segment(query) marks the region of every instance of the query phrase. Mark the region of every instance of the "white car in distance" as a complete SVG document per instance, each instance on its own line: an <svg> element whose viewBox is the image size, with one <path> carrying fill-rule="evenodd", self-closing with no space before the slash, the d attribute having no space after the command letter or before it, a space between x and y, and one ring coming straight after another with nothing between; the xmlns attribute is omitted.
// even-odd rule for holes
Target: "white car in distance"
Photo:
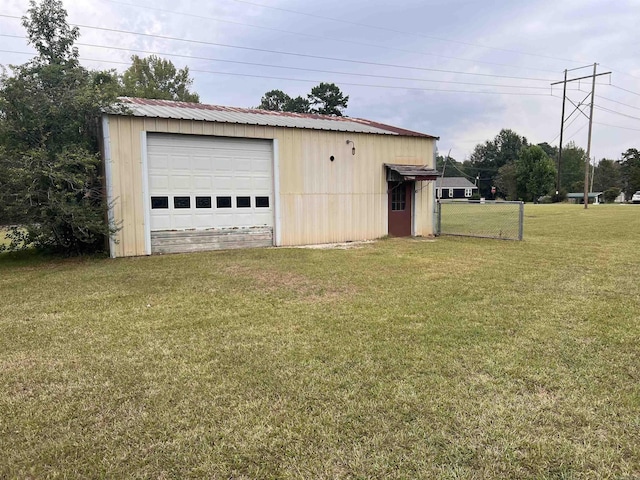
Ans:
<svg viewBox="0 0 640 480"><path fill-rule="evenodd" d="M635 204L636 203L640 203L640 191L636 191L633 195L631 199L631 202Z"/></svg>

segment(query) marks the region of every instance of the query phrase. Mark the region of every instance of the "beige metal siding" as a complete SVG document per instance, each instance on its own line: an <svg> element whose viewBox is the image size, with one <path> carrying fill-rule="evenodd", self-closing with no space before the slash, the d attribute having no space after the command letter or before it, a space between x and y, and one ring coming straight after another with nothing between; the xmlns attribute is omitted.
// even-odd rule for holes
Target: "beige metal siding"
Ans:
<svg viewBox="0 0 640 480"><path fill-rule="evenodd" d="M272 139L279 139L280 198L281 210L281 245L294 245L372 239L387 235L387 184L384 163L427 165L433 167L434 139L417 137L321 131L267 126L227 124L188 120L178 120L109 116L115 221L122 227L117 236L116 256L145 255L142 183L141 132L158 132ZM414 228L417 235L432 235L433 186L417 182ZM347 138L355 143L356 155L351 154L352 146L346 144Z"/></svg>

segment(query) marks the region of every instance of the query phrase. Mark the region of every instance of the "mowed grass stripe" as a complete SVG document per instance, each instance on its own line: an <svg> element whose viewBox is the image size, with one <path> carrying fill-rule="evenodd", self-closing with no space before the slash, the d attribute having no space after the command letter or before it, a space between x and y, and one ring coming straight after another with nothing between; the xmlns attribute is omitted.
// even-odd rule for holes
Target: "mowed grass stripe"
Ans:
<svg viewBox="0 0 640 480"><path fill-rule="evenodd" d="M526 208L524 243L440 236L437 240L387 240L347 250L268 249L129 259L48 260L31 256L0 255L0 452L0 478L37 477L378 478L632 478L640 474L640 325L640 265L637 255L640 209L633 206L530 206Z"/></svg>

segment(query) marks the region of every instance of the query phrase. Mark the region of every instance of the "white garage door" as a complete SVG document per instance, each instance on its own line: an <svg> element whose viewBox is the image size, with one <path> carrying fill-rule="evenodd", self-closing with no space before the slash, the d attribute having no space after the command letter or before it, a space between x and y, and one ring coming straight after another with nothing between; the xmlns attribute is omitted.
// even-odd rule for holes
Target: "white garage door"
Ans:
<svg viewBox="0 0 640 480"><path fill-rule="evenodd" d="M149 133L147 139L147 160L150 202L150 231L223 229L243 227L273 226L273 145L271 140Z"/></svg>

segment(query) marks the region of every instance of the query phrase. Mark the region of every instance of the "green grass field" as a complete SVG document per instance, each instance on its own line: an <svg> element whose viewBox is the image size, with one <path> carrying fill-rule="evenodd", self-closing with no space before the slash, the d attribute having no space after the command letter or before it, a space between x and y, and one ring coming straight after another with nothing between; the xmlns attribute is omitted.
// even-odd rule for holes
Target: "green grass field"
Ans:
<svg viewBox="0 0 640 480"><path fill-rule="evenodd" d="M32 255L0 254L0 478L105 478L320 479L501 478L640 478L640 208L636 206L526 205L524 243L448 236L432 240L386 240L347 250L267 249L128 259L45 259Z"/></svg>
<svg viewBox="0 0 640 480"><path fill-rule="evenodd" d="M467 235L491 238L517 240L519 239L519 226L520 204L509 202L468 203L464 201L445 202L440 203L439 207L442 211L440 219L440 233L451 235Z"/></svg>

